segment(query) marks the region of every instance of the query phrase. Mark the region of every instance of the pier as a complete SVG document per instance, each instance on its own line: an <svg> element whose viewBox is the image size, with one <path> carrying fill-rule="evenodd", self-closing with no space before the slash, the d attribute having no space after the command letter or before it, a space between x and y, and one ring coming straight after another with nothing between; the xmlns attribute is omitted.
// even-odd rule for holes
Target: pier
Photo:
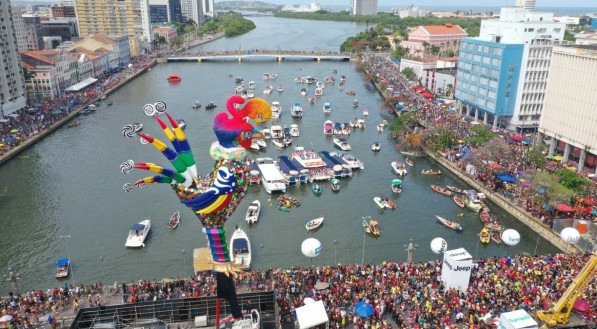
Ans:
<svg viewBox="0 0 597 329"><path fill-rule="evenodd" d="M177 56L172 56L167 58L167 62L232 62L255 61L272 61L276 62L291 61L349 61L353 59L351 54L339 52L310 52L290 50L240 50L236 51L206 52L199 52L194 54L190 53Z"/></svg>

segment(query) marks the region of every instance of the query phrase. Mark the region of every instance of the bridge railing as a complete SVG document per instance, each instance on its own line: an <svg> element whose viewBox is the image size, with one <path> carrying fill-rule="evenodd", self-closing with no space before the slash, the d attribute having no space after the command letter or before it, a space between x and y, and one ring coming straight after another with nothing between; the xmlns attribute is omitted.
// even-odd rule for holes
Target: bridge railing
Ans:
<svg viewBox="0 0 597 329"><path fill-rule="evenodd" d="M295 50L266 49L247 49L245 50L237 50L213 51L183 52L185 53L178 54L178 56L230 56L255 55L270 55L277 56L292 55L317 56L336 56L351 57L355 55L347 52L323 51L319 51L315 50L311 51Z"/></svg>

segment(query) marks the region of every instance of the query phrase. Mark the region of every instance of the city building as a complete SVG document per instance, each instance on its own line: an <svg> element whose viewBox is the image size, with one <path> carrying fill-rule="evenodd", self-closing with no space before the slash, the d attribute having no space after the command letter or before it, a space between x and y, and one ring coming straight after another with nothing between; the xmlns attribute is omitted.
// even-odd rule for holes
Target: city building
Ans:
<svg viewBox="0 0 597 329"><path fill-rule="evenodd" d="M150 4L149 6L149 10L150 22L153 24L158 24L165 23L169 21L168 9L168 5L167 4L163 5L154 5Z"/></svg>
<svg viewBox="0 0 597 329"><path fill-rule="evenodd" d="M79 56L83 54L87 56L91 62L92 66L92 76L97 78L101 77L110 72L110 58L111 52L105 49L99 49L95 51L90 51L82 47L78 47L70 50L68 52Z"/></svg>
<svg viewBox="0 0 597 329"><path fill-rule="evenodd" d="M24 21L27 33L27 50L43 50L44 48L43 38L41 30L41 21L39 16L33 15L22 15Z"/></svg>
<svg viewBox="0 0 597 329"><path fill-rule="evenodd" d="M172 22L181 22L183 21L182 17L181 6L181 0L168 0L169 16L169 21Z"/></svg>
<svg viewBox="0 0 597 329"><path fill-rule="evenodd" d="M537 129L542 109L552 47L556 44L562 43L565 27L563 23L552 22L553 13L534 12L514 7L502 8L499 20L482 20L479 37L464 39L461 44L456 87L456 99L460 101L462 110L485 123L492 123L494 127L501 126L513 130L533 130Z"/></svg>
<svg viewBox="0 0 597 329"><path fill-rule="evenodd" d="M60 0L60 5L62 6L75 7L75 0L62 0L61 2Z"/></svg>
<svg viewBox="0 0 597 329"><path fill-rule="evenodd" d="M575 44L580 45L588 45L597 44L597 32L582 32L575 35Z"/></svg>
<svg viewBox="0 0 597 329"><path fill-rule="evenodd" d="M147 0L75 0L75 8L78 22L79 36L84 37L98 34L109 35L128 35L131 53L135 56L139 55L143 47L147 45L152 39L152 33L150 28L149 11L149 4Z"/></svg>
<svg viewBox="0 0 597 329"><path fill-rule="evenodd" d="M376 15L377 13L377 6L378 4L377 0L352 0L351 3L351 15Z"/></svg>
<svg viewBox="0 0 597 329"><path fill-rule="evenodd" d="M69 18L76 18L75 6L72 6L55 5L51 7L52 12L52 16L54 19Z"/></svg>
<svg viewBox="0 0 597 329"><path fill-rule="evenodd" d="M436 47L439 51L433 55L437 56L439 53L449 49L457 52L461 40L469 35L460 26L447 23L443 25L437 25L419 26L410 32L407 40L401 42L401 46L406 49L408 49L410 57L427 57L431 56L431 50Z"/></svg>
<svg viewBox="0 0 597 329"><path fill-rule="evenodd" d="M73 38L78 37L77 30L77 25L75 20L68 20L55 20L45 21L41 22L41 33L43 37L52 37L59 36L61 39L61 41L71 41Z"/></svg>
<svg viewBox="0 0 597 329"><path fill-rule="evenodd" d="M154 28L154 34L155 34L159 36L164 37L167 43L170 43L172 39L178 36L176 28L170 27L158 27Z"/></svg>
<svg viewBox="0 0 597 329"><path fill-rule="evenodd" d="M201 25L203 17L202 0L180 0L181 8L181 16L183 21L193 20L197 25Z"/></svg>
<svg viewBox="0 0 597 329"><path fill-rule="evenodd" d="M536 0L516 0L516 6L526 10L533 11L535 10Z"/></svg>
<svg viewBox="0 0 597 329"><path fill-rule="evenodd" d="M27 103L24 74L20 62L16 34L14 30L11 7L8 1L0 1L0 38L3 42L2 53L3 65L0 65L0 117L3 121L10 115L26 107Z"/></svg>
<svg viewBox="0 0 597 329"><path fill-rule="evenodd" d="M544 107L539 126L539 138L551 137L551 142L548 155L554 155L556 151L561 151L563 155L562 163L573 159L578 162L577 170L581 171L586 165L592 168L597 167L597 85L595 81L595 75L597 71L597 45L573 45L569 46L557 46L553 48L548 81L545 94Z"/></svg>
<svg viewBox="0 0 597 329"><path fill-rule="evenodd" d="M593 16L595 17L591 17L590 22L591 29L594 31L597 31L597 16Z"/></svg>
<svg viewBox="0 0 597 329"><path fill-rule="evenodd" d="M63 42L62 38L59 36L45 36L43 37L44 45L44 49L54 49L61 45Z"/></svg>
<svg viewBox="0 0 597 329"><path fill-rule="evenodd" d="M43 19L43 18L48 19L52 18L52 11L51 7L47 6L36 6L36 8L33 14Z"/></svg>
<svg viewBox="0 0 597 329"><path fill-rule="evenodd" d="M282 7L281 11L300 12L316 12L320 10L321 10L321 5L317 2L313 2L309 5L303 5L305 4L296 5L286 5Z"/></svg>
<svg viewBox="0 0 597 329"><path fill-rule="evenodd" d="M131 52L127 35L121 36L114 36L94 35L77 41L69 46L69 51L76 49L84 49L90 52L109 52L109 69L123 68L130 62Z"/></svg>
<svg viewBox="0 0 597 329"><path fill-rule="evenodd" d="M215 13L214 4L214 0L202 0L202 4L203 15L211 17L214 17Z"/></svg>
<svg viewBox="0 0 597 329"><path fill-rule="evenodd" d="M13 6L12 9L12 14L14 27L14 31L16 36L18 51L19 52L25 51L29 50L28 45L28 39L27 28L23 16L26 12L25 8Z"/></svg>
<svg viewBox="0 0 597 329"><path fill-rule="evenodd" d="M428 10L412 5L410 7L402 8L400 8L393 10L394 14L400 17L400 18L415 17L422 17L426 16L430 13Z"/></svg>
<svg viewBox="0 0 597 329"><path fill-rule="evenodd" d="M458 62L458 58L441 58L434 56L435 57L419 58L402 58L400 62L400 72L406 68L411 68L415 74L417 79L421 80L425 77L429 77L429 71L433 71L437 69L455 69ZM421 83L426 84L422 80Z"/></svg>
<svg viewBox="0 0 597 329"><path fill-rule="evenodd" d="M578 16L570 16L564 15L566 16L554 16L553 19L554 22L558 22L563 23L567 25L579 25L580 23L580 17Z"/></svg>
<svg viewBox="0 0 597 329"><path fill-rule="evenodd" d="M454 97L453 93L456 82L456 77L457 71L455 67L451 68L442 68L429 70L425 71L425 75L421 78L421 82L423 86L430 90L434 93L443 97L451 99Z"/></svg>

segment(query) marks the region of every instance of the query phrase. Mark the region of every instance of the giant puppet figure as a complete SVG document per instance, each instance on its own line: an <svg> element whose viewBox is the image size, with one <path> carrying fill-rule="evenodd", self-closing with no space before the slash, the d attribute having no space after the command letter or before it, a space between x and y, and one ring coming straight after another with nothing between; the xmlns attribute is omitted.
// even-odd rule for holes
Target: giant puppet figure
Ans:
<svg viewBox="0 0 597 329"><path fill-rule="evenodd" d="M150 144L167 158L175 170L165 168L156 164L129 160L121 164L121 171L128 174L133 168L154 172L159 174L138 180L132 184L126 184L122 187L127 192L134 188L153 183L169 183L182 203L191 209L200 220L207 238L216 274L218 296L228 300L233 315L226 320L243 318L237 299L233 279L238 270L233 264L225 235L224 224L244 196L248 183L249 167L245 160L246 153L245 149L250 147L253 138L262 137L247 120L251 119L257 123L267 122L271 117L271 107L264 99L254 98L247 102L241 97L236 95L229 98L226 105L228 113L223 112L215 115L213 128L218 141L211 145L210 154L215 160L215 164L211 172L206 176L198 176L195 160L185 134L174 119L166 111L166 104L162 102L145 105L143 110L146 115L153 117L171 143L172 148L157 138L140 131L139 125L126 125L122 132L125 137L132 138L138 135L142 144ZM165 121L170 122L170 128Z"/></svg>

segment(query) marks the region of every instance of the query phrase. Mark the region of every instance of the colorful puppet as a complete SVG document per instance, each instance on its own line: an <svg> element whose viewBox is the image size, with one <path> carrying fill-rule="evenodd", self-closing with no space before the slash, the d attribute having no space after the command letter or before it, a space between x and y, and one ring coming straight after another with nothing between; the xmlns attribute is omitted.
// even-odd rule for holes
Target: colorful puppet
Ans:
<svg viewBox="0 0 597 329"><path fill-rule="evenodd" d="M166 111L166 104L162 102L145 105L143 109L145 114L154 118L172 145L172 148L160 140L146 133L141 133L139 126L129 125L123 127L122 135L128 138L139 136L141 143L151 145L168 159L175 170L168 169L153 163L126 161L121 164L120 168L123 173L128 173L134 169L150 171L158 174L141 179L131 184L124 184L123 189L128 192L134 188L153 183L166 183L170 184L182 203L191 209L200 220L204 227L203 231L207 237L216 273L218 297L222 297L228 301L231 307L232 315L236 320L243 317L238 303L232 277L238 270L231 262L230 252L225 237L224 224L244 196L248 183L249 166L245 160L246 153L245 148L250 147L253 138L262 136L248 121L249 118L258 123L265 122L271 118L271 109L266 100L255 98L245 103L242 97L236 95L229 98L227 102L228 113L219 113L214 120L214 131L218 140L211 145L210 154L216 161L211 173L204 177L198 176L195 160L185 134L175 121ZM163 114L167 117L170 127L158 116Z"/></svg>

